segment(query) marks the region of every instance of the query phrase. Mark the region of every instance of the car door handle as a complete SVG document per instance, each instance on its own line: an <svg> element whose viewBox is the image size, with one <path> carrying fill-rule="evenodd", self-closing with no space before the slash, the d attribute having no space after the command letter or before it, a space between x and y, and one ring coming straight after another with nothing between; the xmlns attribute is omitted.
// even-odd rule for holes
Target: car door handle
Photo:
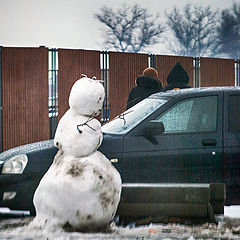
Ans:
<svg viewBox="0 0 240 240"><path fill-rule="evenodd" d="M202 141L202 145L205 146L216 146L217 142L216 139L203 139Z"/></svg>

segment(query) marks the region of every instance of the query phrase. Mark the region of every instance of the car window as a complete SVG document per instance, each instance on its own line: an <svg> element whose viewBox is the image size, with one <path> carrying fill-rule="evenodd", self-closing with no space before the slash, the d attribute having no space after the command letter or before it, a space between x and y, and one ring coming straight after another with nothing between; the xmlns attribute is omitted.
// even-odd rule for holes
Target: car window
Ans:
<svg viewBox="0 0 240 240"><path fill-rule="evenodd" d="M164 126L164 132L167 133L190 132L216 131L217 117L217 96L211 96L207 97L198 97L184 100L176 104L152 121L163 122Z"/></svg>
<svg viewBox="0 0 240 240"><path fill-rule="evenodd" d="M132 129L138 124L145 119L157 109L165 103L168 101L166 99L154 98L147 98L142 101L118 116L107 124L103 125L102 130L103 132L113 134L124 134L128 132Z"/></svg>
<svg viewBox="0 0 240 240"><path fill-rule="evenodd" d="M240 132L240 113L239 115L240 109L240 96L238 95L231 95L229 98L229 131L232 132Z"/></svg>

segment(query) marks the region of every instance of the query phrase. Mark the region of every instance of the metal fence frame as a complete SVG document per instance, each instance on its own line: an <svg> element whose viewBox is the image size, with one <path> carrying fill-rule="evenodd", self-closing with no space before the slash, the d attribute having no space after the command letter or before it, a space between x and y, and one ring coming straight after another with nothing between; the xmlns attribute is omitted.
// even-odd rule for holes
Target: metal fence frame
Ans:
<svg viewBox="0 0 240 240"><path fill-rule="evenodd" d="M101 76L101 80L103 80L103 85L105 89L105 99L104 99L102 112L101 119L102 122L105 122L109 120L109 97L108 93L109 87L108 89L109 83L108 85L109 81L109 61L108 52L106 51L104 51L100 53L100 62Z"/></svg>
<svg viewBox="0 0 240 240"><path fill-rule="evenodd" d="M51 138L53 138L54 137L57 126L58 118L58 87L57 89L58 83L58 53L57 49L53 48L54 49L49 49L49 67L48 71L49 87L49 102L48 100L49 111L50 137Z"/></svg>
<svg viewBox="0 0 240 240"><path fill-rule="evenodd" d="M149 57L149 67L157 68L156 67L156 55L154 54L150 54Z"/></svg>
<svg viewBox="0 0 240 240"><path fill-rule="evenodd" d="M240 59L236 59L235 62L235 84L236 86L240 86Z"/></svg>
<svg viewBox="0 0 240 240"><path fill-rule="evenodd" d="M200 75L200 58L198 57L194 57L193 61L194 73L194 82L193 80L194 85L192 86L196 87L200 87L201 85L200 78L201 80Z"/></svg>

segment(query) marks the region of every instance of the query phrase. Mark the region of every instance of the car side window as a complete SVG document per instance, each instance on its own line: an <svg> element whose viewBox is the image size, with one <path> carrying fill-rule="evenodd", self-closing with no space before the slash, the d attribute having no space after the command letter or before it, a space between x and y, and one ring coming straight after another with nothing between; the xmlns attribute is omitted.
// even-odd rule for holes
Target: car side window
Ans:
<svg viewBox="0 0 240 240"><path fill-rule="evenodd" d="M240 132L240 116L239 111L240 113L240 96L238 95L233 95L229 96L229 131L232 132Z"/></svg>
<svg viewBox="0 0 240 240"><path fill-rule="evenodd" d="M177 103L165 112L152 121L157 122L163 122L165 131L163 132L168 133L191 132L199 132L212 131L216 131L217 119L217 96L209 96L207 97L202 97L190 98Z"/></svg>

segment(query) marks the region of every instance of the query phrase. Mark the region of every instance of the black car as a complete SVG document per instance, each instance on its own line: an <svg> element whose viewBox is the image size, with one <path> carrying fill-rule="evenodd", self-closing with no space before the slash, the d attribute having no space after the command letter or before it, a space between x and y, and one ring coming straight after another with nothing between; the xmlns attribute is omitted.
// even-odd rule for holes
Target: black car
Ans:
<svg viewBox="0 0 240 240"><path fill-rule="evenodd" d="M144 100L103 126L104 137L102 144L98 150L105 154L118 170L121 175L123 183L225 183L227 188L226 204L240 204L240 87L216 87L214 88L196 88L180 90L174 90L163 93L157 93ZM11 149L0 154L0 207L6 207L13 209L30 210L34 214L34 207L32 203L33 194L40 180L51 164L57 151L52 139Z"/></svg>

